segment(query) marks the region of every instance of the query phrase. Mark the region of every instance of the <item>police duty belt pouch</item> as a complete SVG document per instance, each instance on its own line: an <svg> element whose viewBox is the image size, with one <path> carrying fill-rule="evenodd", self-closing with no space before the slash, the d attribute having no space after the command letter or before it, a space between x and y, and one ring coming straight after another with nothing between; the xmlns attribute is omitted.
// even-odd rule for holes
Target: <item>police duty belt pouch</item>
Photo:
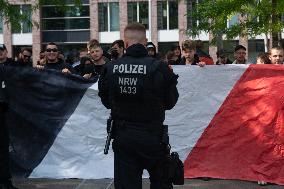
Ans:
<svg viewBox="0 0 284 189"><path fill-rule="evenodd" d="M183 163L179 158L179 156L177 152L173 152L166 157L165 160L163 167L163 175L165 179L167 179L175 185L184 185L184 167Z"/></svg>

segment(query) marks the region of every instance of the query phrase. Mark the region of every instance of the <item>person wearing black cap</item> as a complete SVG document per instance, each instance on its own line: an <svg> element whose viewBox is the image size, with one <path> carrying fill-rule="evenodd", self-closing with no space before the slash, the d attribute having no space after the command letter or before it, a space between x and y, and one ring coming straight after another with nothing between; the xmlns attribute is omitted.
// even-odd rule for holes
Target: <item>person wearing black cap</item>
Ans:
<svg viewBox="0 0 284 189"><path fill-rule="evenodd" d="M5 84L3 78L2 79L0 74L0 189L17 189L17 188L13 186L11 180L11 176L9 166L9 132L8 127L6 124L6 114L8 107L7 99L5 95ZM7 50L5 45L4 44L0 44L0 69L4 67L14 63L11 59L7 58Z"/></svg>
<svg viewBox="0 0 284 189"><path fill-rule="evenodd" d="M235 61L231 64L249 64L246 59L246 49L245 47L241 45L237 45L235 48L234 53Z"/></svg>
<svg viewBox="0 0 284 189"><path fill-rule="evenodd" d="M148 52L148 54L149 56L154 58L158 58L156 50L156 46L151 42L149 42L146 44L146 48Z"/></svg>

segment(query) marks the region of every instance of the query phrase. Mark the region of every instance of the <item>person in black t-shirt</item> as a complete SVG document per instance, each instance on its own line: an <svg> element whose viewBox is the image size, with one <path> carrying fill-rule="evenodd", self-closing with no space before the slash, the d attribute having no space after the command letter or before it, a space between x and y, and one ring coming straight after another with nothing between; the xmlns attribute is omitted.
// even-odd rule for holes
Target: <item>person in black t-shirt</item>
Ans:
<svg viewBox="0 0 284 189"><path fill-rule="evenodd" d="M51 69L58 70L65 74L70 74L75 72L73 68L70 64L65 63L63 59L58 58L59 53L57 45L54 43L52 42L47 44L45 52L46 61L45 65L36 65L36 68L39 69Z"/></svg>

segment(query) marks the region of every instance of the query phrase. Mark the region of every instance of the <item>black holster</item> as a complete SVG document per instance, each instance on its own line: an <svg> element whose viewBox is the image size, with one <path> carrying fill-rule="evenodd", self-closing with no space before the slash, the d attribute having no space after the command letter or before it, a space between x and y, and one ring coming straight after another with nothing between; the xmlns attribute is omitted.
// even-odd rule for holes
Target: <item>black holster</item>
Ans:
<svg viewBox="0 0 284 189"><path fill-rule="evenodd" d="M176 152L174 152L170 153L171 147L169 142L168 127L167 125L164 125L163 129L162 140L162 144L164 144L166 149L166 155L163 161L162 162L162 174L163 180L165 180L169 181L175 185L183 185L184 183L184 167L183 163L179 158L179 154Z"/></svg>
<svg viewBox="0 0 284 189"><path fill-rule="evenodd" d="M113 119L111 117L110 115L110 117L107 121L107 137L104 150L104 154L108 154L108 152L111 140L114 138L114 128Z"/></svg>

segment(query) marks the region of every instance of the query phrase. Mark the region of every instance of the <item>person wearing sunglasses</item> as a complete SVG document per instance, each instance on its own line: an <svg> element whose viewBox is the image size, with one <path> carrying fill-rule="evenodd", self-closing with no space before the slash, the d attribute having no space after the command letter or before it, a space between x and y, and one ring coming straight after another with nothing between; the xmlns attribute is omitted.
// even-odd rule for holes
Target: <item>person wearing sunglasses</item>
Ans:
<svg viewBox="0 0 284 189"><path fill-rule="evenodd" d="M19 56L19 58L16 64L16 65L26 67L32 67L32 63L31 59L32 53L30 49L28 48L23 48L21 51L21 52Z"/></svg>
<svg viewBox="0 0 284 189"><path fill-rule="evenodd" d="M36 68L39 69L49 69L58 70L65 74L69 74L74 73L74 70L72 66L66 63L62 59L58 58L59 52L58 48L56 44L52 42L51 42L47 44L45 52L46 63L43 65L36 65Z"/></svg>

